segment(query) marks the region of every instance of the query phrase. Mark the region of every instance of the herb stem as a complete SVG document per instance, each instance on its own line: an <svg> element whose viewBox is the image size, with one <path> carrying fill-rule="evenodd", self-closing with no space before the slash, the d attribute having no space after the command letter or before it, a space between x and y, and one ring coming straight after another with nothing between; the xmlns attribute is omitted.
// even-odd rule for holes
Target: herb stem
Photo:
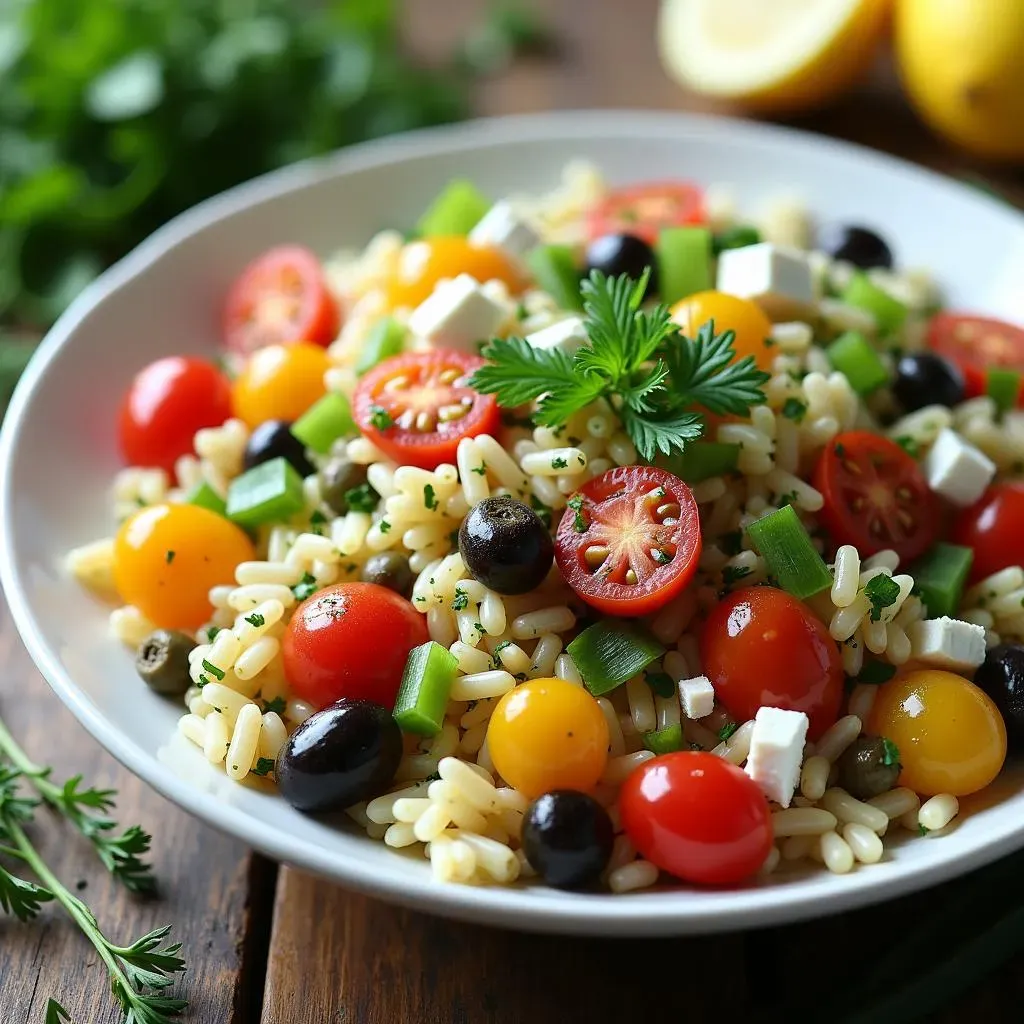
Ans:
<svg viewBox="0 0 1024 1024"><path fill-rule="evenodd" d="M0 844L0 855L22 859L24 859L22 852L19 850L9 846Z"/></svg>
<svg viewBox="0 0 1024 1024"><path fill-rule="evenodd" d="M33 762L17 743L7 728L2 718L0 718L0 749L24 777L38 790L41 796L54 806L59 805L60 788L48 781L49 770L41 767Z"/></svg>

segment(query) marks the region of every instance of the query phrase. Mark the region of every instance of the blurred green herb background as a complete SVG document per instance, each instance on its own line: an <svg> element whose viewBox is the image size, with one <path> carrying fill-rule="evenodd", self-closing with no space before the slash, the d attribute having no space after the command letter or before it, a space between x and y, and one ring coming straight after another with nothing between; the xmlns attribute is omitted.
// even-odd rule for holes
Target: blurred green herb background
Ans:
<svg viewBox="0 0 1024 1024"><path fill-rule="evenodd" d="M86 284L165 221L208 196L275 167L369 138L467 117L473 82L506 66L519 52L544 49L548 42L537 20L520 4L495 4L475 30L440 63L427 67L407 53L401 37L403 3L393 0L0 0L0 409L31 351L32 345Z"/></svg>

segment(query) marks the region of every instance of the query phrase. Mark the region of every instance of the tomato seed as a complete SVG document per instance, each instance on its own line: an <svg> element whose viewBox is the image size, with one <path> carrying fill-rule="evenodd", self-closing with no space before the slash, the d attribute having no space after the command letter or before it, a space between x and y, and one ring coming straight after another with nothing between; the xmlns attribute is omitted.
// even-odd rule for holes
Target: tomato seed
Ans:
<svg viewBox="0 0 1024 1024"><path fill-rule="evenodd" d="M436 425L436 421L431 413L425 410L418 413L415 419L415 426L416 430L422 433L428 433L434 430Z"/></svg>
<svg viewBox="0 0 1024 1024"><path fill-rule="evenodd" d="M383 386L384 391L392 392L407 389L410 384L410 379L404 375L399 375L388 380Z"/></svg>
<svg viewBox="0 0 1024 1024"><path fill-rule="evenodd" d="M438 374L437 380L443 384L451 384L455 382L461 371L456 368L449 368Z"/></svg>
<svg viewBox="0 0 1024 1024"><path fill-rule="evenodd" d="M451 422L464 417L469 410L464 404L450 404L441 407L438 412L438 420L443 423Z"/></svg>
<svg viewBox="0 0 1024 1024"><path fill-rule="evenodd" d="M585 560L591 569L597 569L607 558L609 554L609 550L606 546L592 545L587 548L584 553Z"/></svg>
<svg viewBox="0 0 1024 1024"><path fill-rule="evenodd" d="M657 517L664 520L668 517L672 517L677 520L681 512L679 504L674 502L670 502L659 506L656 510Z"/></svg>
<svg viewBox="0 0 1024 1024"><path fill-rule="evenodd" d="M625 583L632 586L637 585L638 581L638 577L632 568L625 573Z"/></svg>

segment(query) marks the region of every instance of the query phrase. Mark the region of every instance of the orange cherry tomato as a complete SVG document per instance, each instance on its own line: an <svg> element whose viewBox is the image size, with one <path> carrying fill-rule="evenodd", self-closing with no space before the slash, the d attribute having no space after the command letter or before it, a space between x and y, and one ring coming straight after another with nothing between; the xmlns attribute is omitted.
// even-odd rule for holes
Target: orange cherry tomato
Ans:
<svg viewBox="0 0 1024 1024"><path fill-rule="evenodd" d="M298 343L265 347L253 354L233 384L232 399L235 413L251 429L268 420L294 421L326 393L324 376L331 363L326 351L319 346Z"/></svg>
<svg viewBox="0 0 1024 1024"><path fill-rule="evenodd" d="M687 337L693 338L704 323L713 319L716 333L731 330L735 332L734 348L736 361L750 355L761 370L770 370L777 350L768 343L772 330L771 321L759 306L752 301L717 291L703 291L680 300L671 309L672 318Z"/></svg>

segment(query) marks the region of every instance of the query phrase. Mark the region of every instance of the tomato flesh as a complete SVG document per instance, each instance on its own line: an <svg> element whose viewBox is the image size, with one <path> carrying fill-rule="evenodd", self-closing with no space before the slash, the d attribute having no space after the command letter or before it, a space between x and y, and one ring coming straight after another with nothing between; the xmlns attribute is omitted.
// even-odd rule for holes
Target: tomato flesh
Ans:
<svg viewBox="0 0 1024 1024"><path fill-rule="evenodd" d="M883 436L864 431L854 431L838 435L826 445L815 468L813 482L825 499L820 518L835 545L850 544L858 548L863 558L889 548L896 551L902 561L909 561L925 553L937 539L940 523L938 506L917 462L899 446Z"/></svg>
<svg viewBox="0 0 1024 1024"><path fill-rule="evenodd" d="M426 621L405 598L382 586L368 583L345 583L326 588L310 597L297 608L286 629L281 647L286 678L293 690L303 699L318 707L324 707L342 697L367 699L388 708L393 707L409 651L429 639Z"/></svg>
<svg viewBox="0 0 1024 1024"><path fill-rule="evenodd" d="M952 534L955 543L971 548L974 554L970 575L972 583L1010 566L1024 565L1024 482L1008 481L992 485L976 503L960 513L954 523Z"/></svg>
<svg viewBox="0 0 1024 1024"><path fill-rule="evenodd" d="M712 608L701 633L701 655L704 672L715 688L716 698L739 723L753 718L762 705L806 713L809 719L809 736L816 739L836 720L843 694L844 676L839 649L826 628L798 599L783 591L768 587L748 587L727 595Z"/></svg>
<svg viewBox="0 0 1024 1024"><path fill-rule="evenodd" d="M246 267L229 290L223 313L223 332L227 348L245 355L268 345L307 342L325 346L336 338L340 323L340 311L327 286L319 260L311 251L295 244L270 249Z"/></svg>
<svg viewBox="0 0 1024 1024"><path fill-rule="evenodd" d="M702 190L695 185L685 182L667 181L647 183L613 190L590 211L587 218L587 234L592 239L610 234L631 234L653 245L661 228L704 223L706 219Z"/></svg>
<svg viewBox="0 0 1024 1024"><path fill-rule="evenodd" d="M959 366L964 376L966 397L971 398L987 394L988 370L994 368L1016 371L1024 375L1024 329L997 319L950 312L942 312L933 317L928 326L927 341L930 348ZM1018 386L1017 406L1024 405L1024 386Z"/></svg>
<svg viewBox="0 0 1024 1024"><path fill-rule="evenodd" d="M642 764L628 776L620 792L620 809L623 828L641 855L661 869L689 882L705 885L732 885L748 879L762 867L773 843L769 804L757 785L741 769L707 752L678 752L657 757Z"/></svg>
<svg viewBox="0 0 1024 1024"><path fill-rule="evenodd" d="M647 466L616 467L587 482L572 499L558 526L555 542L555 557L561 574L582 600L606 614L621 616L638 616L654 611L679 594L696 572L702 546L697 505L689 486L663 469Z"/></svg>
<svg viewBox="0 0 1024 1024"><path fill-rule="evenodd" d="M458 445L463 438L495 433L499 425L499 412L495 396L480 394L466 383L471 374L485 362L481 358L452 350L438 349L426 352L401 354L386 360L370 371L361 380L353 397L353 413L357 426L375 445L399 463L432 469L443 463L455 464Z"/></svg>
<svg viewBox="0 0 1024 1024"><path fill-rule="evenodd" d="M179 457L192 452L194 435L199 429L220 426L232 413L231 388L228 379L212 364L200 359L174 356L155 361L136 375L123 400L119 417L120 446L125 460L132 465L162 468L173 477L175 462Z"/></svg>

